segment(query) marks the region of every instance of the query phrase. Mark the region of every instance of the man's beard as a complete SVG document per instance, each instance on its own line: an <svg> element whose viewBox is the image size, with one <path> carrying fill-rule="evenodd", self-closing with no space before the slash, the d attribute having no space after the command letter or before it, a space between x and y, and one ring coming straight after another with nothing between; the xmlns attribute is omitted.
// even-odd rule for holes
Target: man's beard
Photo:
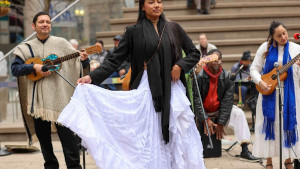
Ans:
<svg viewBox="0 0 300 169"><path fill-rule="evenodd" d="M213 68L213 69L217 71L217 69L218 71L220 66L219 65L215 65L211 67Z"/></svg>

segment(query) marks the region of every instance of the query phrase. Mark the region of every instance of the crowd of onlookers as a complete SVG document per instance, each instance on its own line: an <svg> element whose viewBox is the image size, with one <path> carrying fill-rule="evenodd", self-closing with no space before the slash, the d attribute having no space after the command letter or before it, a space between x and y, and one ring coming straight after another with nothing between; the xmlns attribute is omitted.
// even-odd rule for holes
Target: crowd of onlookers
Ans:
<svg viewBox="0 0 300 169"><path fill-rule="evenodd" d="M110 57L110 56L118 46L120 41L121 41L122 37L121 35L116 35L113 39L114 45L115 46L108 50L107 51L104 47L104 43L101 39L96 40L94 45L99 46L101 50L101 52L94 53L89 55L90 65L91 71L101 66L101 65L106 59ZM231 73L234 74L237 72L241 65L245 65L242 72L238 72L238 75L235 76L235 81L249 78L249 66L251 62L251 58L250 51L245 51L242 56L240 60L237 63L232 66ZM207 53L212 50L218 48L213 44L209 43L206 34L202 33L201 33L198 40L199 42L200 43L196 44L196 48L200 51L200 56L203 57L207 56ZM124 77L129 69L130 67L130 61L128 57L119 68L108 78L120 77ZM244 104L247 93L249 93L249 87L244 85L242 85L242 100ZM116 86L113 84L108 84L104 85L101 85L101 87L106 88L112 90L117 90ZM71 39L69 42L72 44L75 49L78 49L78 45L79 45L78 41L75 39ZM235 89L235 93L238 94L238 87L236 84ZM217 3L213 0L212 1L208 0L210 4L214 4ZM196 1L192 2L196 4ZM189 0L188 1L188 6L189 4Z"/></svg>
<svg viewBox="0 0 300 169"><path fill-rule="evenodd" d="M101 66L102 63L108 58L109 58L114 51L118 47L120 40L121 42L122 37L121 35L117 35L113 38L114 46L108 50L107 51L104 47L104 42L101 40L100 39L96 40L94 45L100 47L101 51L96 53L91 54L88 56L90 61L90 65L91 71ZM128 57L119 67L116 71L111 74L109 78L122 77L124 77L128 70L129 70L130 64L130 60ZM115 84L101 84L100 87L106 88L112 90L117 90L117 88ZM71 39L69 42L72 44L75 49L78 49L78 41L75 39Z"/></svg>

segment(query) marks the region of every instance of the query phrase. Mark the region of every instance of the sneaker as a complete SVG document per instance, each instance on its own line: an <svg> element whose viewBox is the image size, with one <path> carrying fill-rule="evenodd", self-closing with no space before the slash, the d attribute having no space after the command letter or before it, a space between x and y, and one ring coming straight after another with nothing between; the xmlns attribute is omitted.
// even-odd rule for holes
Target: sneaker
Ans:
<svg viewBox="0 0 300 169"><path fill-rule="evenodd" d="M197 14L200 15L201 15L201 10L199 9L197 9Z"/></svg>
<svg viewBox="0 0 300 169"><path fill-rule="evenodd" d="M207 9L203 9L203 14L208 15L206 14L210 14L209 13Z"/></svg>
<svg viewBox="0 0 300 169"><path fill-rule="evenodd" d="M250 151L244 151L246 152L241 152L240 157L241 160L251 162L258 162L262 159L254 157Z"/></svg>

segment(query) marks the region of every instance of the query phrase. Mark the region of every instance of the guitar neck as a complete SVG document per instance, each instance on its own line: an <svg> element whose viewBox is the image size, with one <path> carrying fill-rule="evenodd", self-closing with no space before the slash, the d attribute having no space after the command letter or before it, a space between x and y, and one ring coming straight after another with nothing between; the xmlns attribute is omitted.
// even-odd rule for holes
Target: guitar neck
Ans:
<svg viewBox="0 0 300 169"><path fill-rule="evenodd" d="M300 54L299 54L291 60L283 66L280 70L280 74L281 74L287 71L297 60L300 56Z"/></svg>
<svg viewBox="0 0 300 169"><path fill-rule="evenodd" d="M54 66L56 64L62 63L63 62L77 57L80 56L79 52L78 52L68 55L65 56L60 58L55 59L53 62Z"/></svg>

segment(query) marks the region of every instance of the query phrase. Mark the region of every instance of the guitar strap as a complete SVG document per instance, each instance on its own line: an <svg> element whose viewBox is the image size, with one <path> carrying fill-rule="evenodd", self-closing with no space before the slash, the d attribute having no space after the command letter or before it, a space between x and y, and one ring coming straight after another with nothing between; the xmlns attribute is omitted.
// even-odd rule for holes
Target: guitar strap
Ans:
<svg viewBox="0 0 300 169"><path fill-rule="evenodd" d="M36 81L34 81L33 91L32 96L32 101L31 108L30 112L33 113L34 113L33 107L34 103L34 97L36 85ZM34 57L34 56L31 46L28 44L27 44L29 48L32 58Z"/></svg>

